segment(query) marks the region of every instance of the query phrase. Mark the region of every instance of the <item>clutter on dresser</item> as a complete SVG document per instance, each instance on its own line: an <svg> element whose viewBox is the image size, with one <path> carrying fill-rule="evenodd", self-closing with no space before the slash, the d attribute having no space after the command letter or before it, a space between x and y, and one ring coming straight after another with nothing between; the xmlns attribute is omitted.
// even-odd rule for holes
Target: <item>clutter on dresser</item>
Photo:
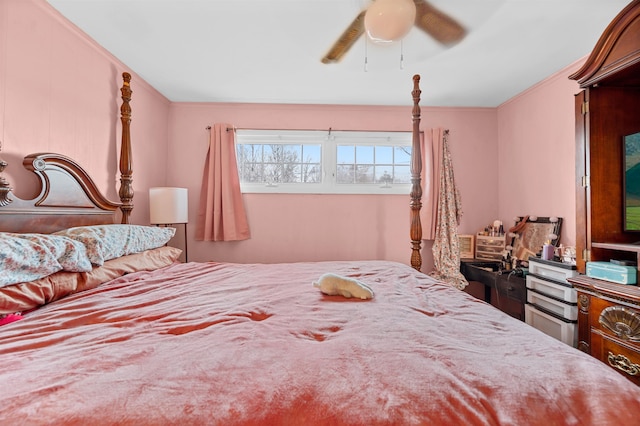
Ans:
<svg viewBox="0 0 640 426"><path fill-rule="evenodd" d="M548 260L555 260L559 254L558 247L562 222L562 218L556 217L539 217L530 215L516 217L514 226L509 229L507 233L507 243L506 248L511 265L513 269L520 267L528 267L528 258L537 257Z"/></svg>
<svg viewBox="0 0 640 426"><path fill-rule="evenodd" d="M576 265L576 246L565 246L562 244L560 244L557 250L557 256L559 260L563 263L572 265Z"/></svg>
<svg viewBox="0 0 640 426"><path fill-rule="evenodd" d="M474 258L475 248L475 235L459 234L458 236L460 255L460 259L465 259Z"/></svg>
<svg viewBox="0 0 640 426"><path fill-rule="evenodd" d="M502 221L496 220L494 222L486 227L476 235L475 259L497 261L501 261L503 257L503 253L505 248L506 238Z"/></svg>
<svg viewBox="0 0 640 426"><path fill-rule="evenodd" d="M492 236L478 235L476 240L475 259L498 261L502 259L505 246L505 236Z"/></svg>
<svg viewBox="0 0 640 426"><path fill-rule="evenodd" d="M557 247L559 243L562 223L562 218L558 217L540 217L529 215L531 216L520 216L515 218L515 225L509 229L508 235L511 239L512 256L522 260L526 260L532 256L536 256L541 253L545 245L553 247Z"/></svg>
<svg viewBox="0 0 640 426"><path fill-rule="evenodd" d="M516 271L521 276L526 276L529 257L535 257L545 260L557 261L575 265L575 247L566 247L560 244L560 235L563 219L557 216L541 217L530 215L526 216L519 216L514 219L514 225L506 231L502 221L496 220L486 226L475 235L475 259L500 262L500 271ZM469 247L466 240L461 239L461 246Z"/></svg>

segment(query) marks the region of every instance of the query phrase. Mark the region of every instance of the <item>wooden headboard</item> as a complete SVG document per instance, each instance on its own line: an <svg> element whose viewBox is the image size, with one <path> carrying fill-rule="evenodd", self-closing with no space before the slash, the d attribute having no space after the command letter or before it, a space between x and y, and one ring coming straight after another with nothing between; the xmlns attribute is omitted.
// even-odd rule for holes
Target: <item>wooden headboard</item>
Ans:
<svg viewBox="0 0 640 426"><path fill-rule="evenodd" d="M119 166L121 183L119 191L120 202L110 201L101 193L87 172L75 161L63 155L52 153L42 153L30 154L24 158L23 166L37 175L40 182L40 193L32 200L23 200L12 193L11 184L0 175L0 231L9 232L29 232L48 233L75 226L115 223L118 208L121 212L121 223L128 223L133 204L132 169L130 131L131 114L130 101L132 92L130 86L131 74L123 73L121 117L122 125L122 136ZM7 164L0 160L0 174Z"/></svg>

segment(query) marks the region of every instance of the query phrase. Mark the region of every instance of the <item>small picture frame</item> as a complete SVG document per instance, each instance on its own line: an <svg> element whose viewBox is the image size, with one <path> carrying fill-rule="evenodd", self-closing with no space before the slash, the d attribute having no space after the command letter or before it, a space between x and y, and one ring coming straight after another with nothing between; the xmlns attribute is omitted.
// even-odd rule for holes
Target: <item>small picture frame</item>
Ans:
<svg viewBox="0 0 640 426"><path fill-rule="evenodd" d="M460 258L463 259L474 258L474 251L475 235L458 235L459 243L460 254Z"/></svg>

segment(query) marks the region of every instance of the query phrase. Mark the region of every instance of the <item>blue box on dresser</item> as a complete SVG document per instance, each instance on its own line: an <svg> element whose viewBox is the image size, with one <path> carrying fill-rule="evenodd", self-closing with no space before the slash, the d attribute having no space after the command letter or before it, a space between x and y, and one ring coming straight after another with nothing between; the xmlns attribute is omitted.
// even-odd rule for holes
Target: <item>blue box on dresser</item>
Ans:
<svg viewBox="0 0 640 426"><path fill-rule="evenodd" d="M610 262L602 261L593 261L591 262L587 262L586 267L586 275L589 277L627 285L635 285L637 282L637 268L633 266L618 265Z"/></svg>

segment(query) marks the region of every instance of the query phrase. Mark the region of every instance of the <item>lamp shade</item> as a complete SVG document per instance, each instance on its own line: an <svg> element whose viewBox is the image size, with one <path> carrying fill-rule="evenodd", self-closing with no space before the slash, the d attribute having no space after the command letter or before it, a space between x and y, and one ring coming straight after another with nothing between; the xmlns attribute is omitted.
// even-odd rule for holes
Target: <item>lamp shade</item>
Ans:
<svg viewBox="0 0 640 426"><path fill-rule="evenodd" d="M165 224L188 223L188 191L186 188L166 187L154 187L149 189L150 219L150 224Z"/></svg>

